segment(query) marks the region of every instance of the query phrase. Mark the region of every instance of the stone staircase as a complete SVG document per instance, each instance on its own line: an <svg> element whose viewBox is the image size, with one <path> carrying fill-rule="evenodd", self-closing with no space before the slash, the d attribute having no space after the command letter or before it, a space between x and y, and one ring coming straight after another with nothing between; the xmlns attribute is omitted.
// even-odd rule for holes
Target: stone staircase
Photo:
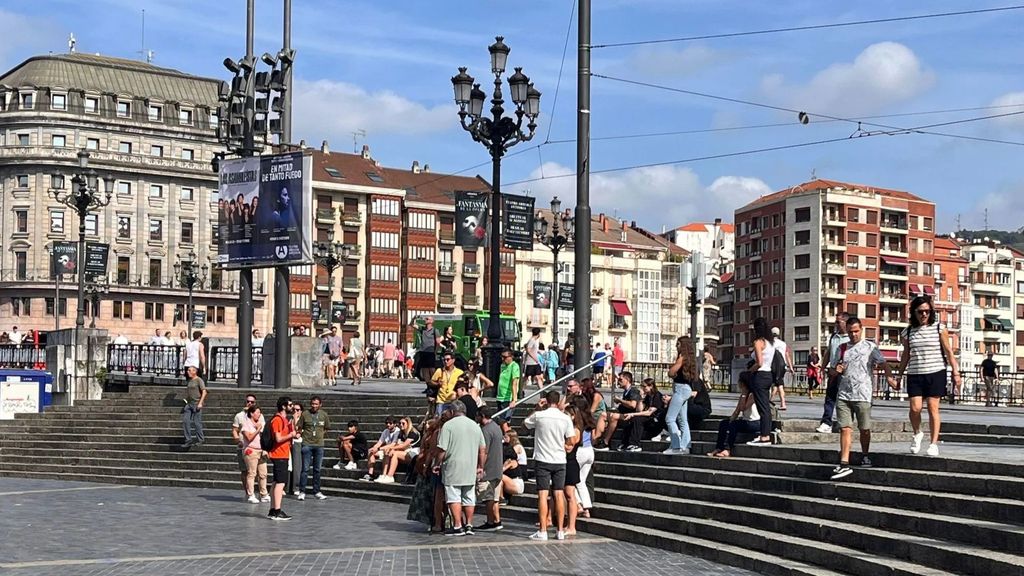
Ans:
<svg viewBox="0 0 1024 576"><path fill-rule="evenodd" d="M691 554L767 574L833 575L1024 575L1024 465L881 453L873 455L874 468L858 470L840 483L827 480L836 458L836 436L813 433L816 422L787 421L783 445L769 448L738 446L732 459L662 455L663 442L646 442L643 453L600 452L595 470L597 489L592 519L580 519L580 528L592 533ZM204 413L208 442L187 452L180 450L180 390L138 387L125 394L107 394L103 400L83 402L71 409L62 406L0 423L0 475L148 485L197 486L240 489L230 432L231 417L238 411L245 391L214 389ZM356 418L372 443L387 416L422 415L423 398L377 395L325 394L324 407L337 427ZM360 471L324 470L323 487L326 494L407 503L412 487L400 483L387 485L359 482ZM1024 437L1023 429L946 424L944 438L971 435L974 440ZM526 494L502 509L506 516L530 520L535 518L536 488L528 482ZM717 420L694 432L695 452L708 450L714 440ZM901 423L877 422L880 436L902 442L908 436ZM277 392L258 389L262 405L273 405ZM337 452L329 443L325 469L336 461ZM288 392L308 406L309 393ZM807 444L819 440L828 442L822 449ZM532 437L523 434L524 445L532 447Z"/></svg>

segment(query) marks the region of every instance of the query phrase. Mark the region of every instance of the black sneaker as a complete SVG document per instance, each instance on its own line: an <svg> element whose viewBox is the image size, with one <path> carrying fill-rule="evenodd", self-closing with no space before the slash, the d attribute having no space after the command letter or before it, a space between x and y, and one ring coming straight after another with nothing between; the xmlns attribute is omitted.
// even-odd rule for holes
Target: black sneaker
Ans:
<svg viewBox="0 0 1024 576"><path fill-rule="evenodd" d="M609 446L601 440L599 440L593 444L593 449L596 451L609 451Z"/></svg>
<svg viewBox="0 0 1024 576"><path fill-rule="evenodd" d="M445 536L456 537L467 535L465 531L462 527L453 527L448 529L444 531Z"/></svg>
<svg viewBox="0 0 1024 576"><path fill-rule="evenodd" d="M293 518L289 515L288 515L281 510L279 508L276 515L273 519L275 520L282 521L287 521L292 519Z"/></svg>
<svg viewBox="0 0 1024 576"><path fill-rule="evenodd" d="M500 521L496 523L487 522L483 525L475 530L482 531L497 531L503 529L503 525Z"/></svg>
<svg viewBox="0 0 1024 576"><path fill-rule="evenodd" d="M474 527L470 524L466 524L463 529L464 534L467 535L473 535L474 533Z"/></svg>
<svg viewBox="0 0 1024 576"><path fill-rule="evenodd" d="M872 467L872 462L868 455L864 455L861 460L860 465L861 467L868 468Z"/></svg>

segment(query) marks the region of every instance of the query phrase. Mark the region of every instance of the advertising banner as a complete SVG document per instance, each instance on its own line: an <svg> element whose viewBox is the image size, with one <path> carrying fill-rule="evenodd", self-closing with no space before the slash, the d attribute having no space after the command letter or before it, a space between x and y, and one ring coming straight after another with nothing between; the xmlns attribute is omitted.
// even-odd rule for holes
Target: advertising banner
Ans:
<svg viewBox="0 0 1024 576"><path fill-rule="evenodd" d="M77 243L71 242L54 242L52 246L51 255L51 277L67 274L74 274L77 270Z"/></svg>
<svg viewBox="0 0 1024 576"><path fill-rule="evenodd" d="M455 211L456 245L466 248L478 248L486 245L489 237L488 222L488 205L489 193L472 191L455 191Z"/></svg>
<svg viewBox="0 0 1024 576"><path fill-rule="evenodd" d="M534 197L503 194L504 203L503 220L503 238L504 246L508 248L531 251L533 250L534 206Z"/></svg>
<svg viewBox="0 0 1024 576"><path fill-rule="evenodd" d="M207 315L206 310L194 309L192 313L193 316L192 321L192 329L205 329L206 325Z"/></svg>
<svg viewBox="0 0 1024 576"><path fill-rule="evenodd" d="M339 324L344 323L347 319L347 303L343 302L332 302L331 319L331 324Z"/></svg>
<svg viewBox="0 0 1024 576"><path fill-rule="evenodd" d="M557 305L560 310L574 310L574 284L559 284Z"/></svg>
<svg viewBox="0 0 1024 576"><path fill-rule="evenodd" d="M225 269L270 267L285 264L311 263L312 196L311 157L299 152L220 161L220 183L218 197L218 263Z"/></svg>
<svg viewBox="0 0 1024 576"><path fill-rule="evenodd" d="M321 314L321 303L317 300L313 300L311 307L311 318L313 325L319 322Z"/></svg>
<svg viewBox="0 0 1024 576"><path fill-rule="evenodd" d="M552 286L551 282L541 281L533 281L533 304L534 308L544 309L548 309L551 307L552 299Z"/></svg>
<svg viewBox="0 0 1024 576"><path fill-rule="evenodd" d="M85 272L87 276L98 276L105 277L107 273L109 248L109 244L88 242L86 246L86 251Z"/></svg>

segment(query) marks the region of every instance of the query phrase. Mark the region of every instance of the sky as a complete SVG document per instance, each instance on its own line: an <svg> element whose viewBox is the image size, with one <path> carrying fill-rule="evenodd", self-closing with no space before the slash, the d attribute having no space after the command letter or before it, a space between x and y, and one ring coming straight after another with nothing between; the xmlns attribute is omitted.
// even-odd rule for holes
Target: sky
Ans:
<svg viewBox="0 0 1024 576"><path fill-rule="evenodd" d="M818 177L909 191L936 202L940 232L985 227L999 230L1024 227L1024 51L1024 9L1001 12L817 30L623 46L594 47L592 60L591 197L592 210L630 220L655 231L719 217L731 222L735 209L760 196ZM501 167L504 192L532 194L543 207L556 194L569 209L575 205L576 25L573 0L539 0L467 2L296 0L293 10L293 46L296 50L293 140L349 152L367 143L374 158L389 167L408 167L415 160L437 172L490 175L489 156L459 125L450 79L462 65L490 92L488 45L500 34L511 48L508 67L521 66L542 93L542 111L534 138L510 150ZM204 76L229 79L221 61L245 54L245 1L176 0L40 0L33 2L0 1L0 69L7 70L33 55L67 51L67 34L75 33L78 51L139 59L143 48L154 51L154 64ZM687 37L1010 6L1013 2L924 0L842 2L711 0L596 0L593 12L592 41L594 45ZM282 1L256 1L256 53L275 52L281 47ZM742 155L734 153L821 141L831 142ZM926 129L920 127L1000 114L1005 116ZM976 139L908 132L907 127ZM904 114L982 107L989 109L912 115ZM809 112L810 122L802 125L793 110Z"/></svg>

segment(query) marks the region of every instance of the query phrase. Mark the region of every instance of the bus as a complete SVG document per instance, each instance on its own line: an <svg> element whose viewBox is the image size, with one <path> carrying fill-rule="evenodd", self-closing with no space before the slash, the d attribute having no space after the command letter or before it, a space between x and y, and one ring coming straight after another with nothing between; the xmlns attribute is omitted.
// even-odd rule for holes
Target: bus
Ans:
<svg viewBox="0 0 1024 576"><path fill-rule="evenodd" d="M475 357L482 340L487 334L490 319L487 311L479 311L474 313L462 314L434 314L430 315L434 320L434 328L442 335L450 325L452 328L456 343L455 355L456 359L456 365L461 369L465 370L469 360ZM502 338L500 342L503 346L518 352L521 344L521 324L514 316L506 315L501 315ZM418 350L420 346L420 334L419 329L423 327L426 316L415 316L412 323L418 329L414 332L413 341L414 347Z"/></svg>

